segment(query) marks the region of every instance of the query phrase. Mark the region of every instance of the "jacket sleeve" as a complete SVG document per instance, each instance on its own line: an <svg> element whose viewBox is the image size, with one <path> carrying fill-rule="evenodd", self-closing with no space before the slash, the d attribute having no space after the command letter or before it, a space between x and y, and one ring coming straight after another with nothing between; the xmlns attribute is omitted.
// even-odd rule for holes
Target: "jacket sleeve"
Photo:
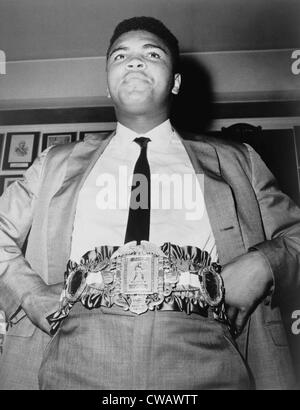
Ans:
<svg viewBox="0 0 300 410"><path fill-rule="evenodd" d="M259 206L266 237L265 241L254 246L267 260L273 274L274 282L274 287L272 297L272 305L278 305L280 299L286 296L294 289L300 289L300 210L288 196L281 192L274 177L260 157L251 146L246 145L250 156L252 185L255 191Z"/></svg>
<svg viewBox="0 0 300 410"><path fill-rule="evenodd" d="M22 254L22 248L24 244L32 223L34 210L39 188L44 170L45 157L49 149L47 149L37 158L33 164L26 172L23 179L15 182L8 187L0 198L0 310L4 311L8 320L13 316L20 307L24 299L27 295L35 290L45 286L45 284L38 274L32 270L31 266Z"/></svg>

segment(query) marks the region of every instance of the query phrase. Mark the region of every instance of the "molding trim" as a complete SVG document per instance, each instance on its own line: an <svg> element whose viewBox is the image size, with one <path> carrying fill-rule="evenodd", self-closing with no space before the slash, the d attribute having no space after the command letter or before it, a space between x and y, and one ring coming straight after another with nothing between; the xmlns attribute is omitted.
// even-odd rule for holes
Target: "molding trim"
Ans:
<svg viewBox="0 0 300 410"><path fill-rule="evenodd" d="M113 106L93 106L91 107L56 108L42 109L0 110L0 125L51 124L84 123L98 123L115 122L116 120ZM213 120L238 119L240 123L242 120L258 118L260 119L265 118L274 120L278 123L282 118L289 119L293 125L299 125L298 119L300 118L300 101L275 101L271 102L223 103L213 103ZM285 120L286 125L288 120Z"/></svg>

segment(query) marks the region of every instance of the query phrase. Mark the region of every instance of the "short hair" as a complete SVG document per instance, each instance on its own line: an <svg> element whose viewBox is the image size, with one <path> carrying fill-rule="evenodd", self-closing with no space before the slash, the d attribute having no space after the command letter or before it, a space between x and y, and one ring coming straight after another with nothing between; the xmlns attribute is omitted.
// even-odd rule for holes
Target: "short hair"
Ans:
<svg viewBox="0 0 300 410"><path fill-rule="evenodd" d="M160 20L150 17L141 16L139 17L135 17L121 21L116 27L110 40L109 46L108 48L106 57L108 58L111 48L115 41L123 34L131 31L135 31L140 30L149 32L154 34L162 40L169 50L171 54L172 63L173 67L173 72L177 71L179 64L179 44L177 38L173 34Z"/></svg>

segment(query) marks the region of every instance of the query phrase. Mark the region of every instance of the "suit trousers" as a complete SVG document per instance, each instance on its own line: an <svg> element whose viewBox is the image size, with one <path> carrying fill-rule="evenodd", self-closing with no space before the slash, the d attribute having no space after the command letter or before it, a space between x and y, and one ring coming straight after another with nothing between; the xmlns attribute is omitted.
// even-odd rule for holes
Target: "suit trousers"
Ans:
<svg viewBox="0 0 300 410"><path fill-rule="evenodd" d="M0 390L37 390L39 389L37 377L44 351L50 339L47 334L36 328L29 337L28 335L17 335L12 330L6 338L2 355L0 357Z"/></svg>
<svg viewBox="0 0 300 410"><path fill-rule="evenodd" d="M185 389L247 389L251 387L248 369L225 325L213 320L195 314L187 315L183 312L167 311L149 311L141 315L136 315L118 308L102 308L91 310L86 309L78 302L72 310L46 348L39 374L40 389L86 389L99 390L122 389L126 390Z"/></svg>

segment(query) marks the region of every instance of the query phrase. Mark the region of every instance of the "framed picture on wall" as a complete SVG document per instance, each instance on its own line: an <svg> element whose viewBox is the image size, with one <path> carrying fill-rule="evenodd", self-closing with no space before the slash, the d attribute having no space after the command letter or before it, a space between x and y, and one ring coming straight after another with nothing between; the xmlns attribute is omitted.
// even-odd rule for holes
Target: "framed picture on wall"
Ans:
<svg viewBox="0 0 300 410"><path fill-rule="evenodd" d="M3 170L10 170L14 169L25 170L31 165L35 158L37 154L38 150L39 132L11 132L7 133L5 149L3 161Z"/></svg>
<svg viewBox="0 0 300 410"><path fill-rule="evenodd" d="M60 133L44 133L42 137L42 151L49 147L49 146L63 144L74 142L76 139L76 132L64 132Z"/></svg>
<svg viewBox="0 0 300 410"><path fill-rule="evenodd" d="M23 179L23 175L21 174L17 174L19 175L0 175L0 196L5 191L7 187L17 180Z"/></svg>
<svg viewBox="0 0 300 410"><path fill-rule="evenodd" d="M1 161L3 154L3 150L4 134L2 133L0 133L0 170L1 168Z"/></svg>
<svg viewBox="0 0 300 410"><path fill-rule="evenodd" d="M298 162L298 167L300 164L300 126L295 126L294 129L294 133L296 145L297 156Z"/></svg>
<svg viewBox="0 0 300 410"><path fill-rule="evenodd" d="M111 133L113 131L111 130L104 130L100 131L83 131L79 133L79 140L81 141L88 137L92 135L96 137L96 138L101 136L105 136Z"/></svg>

